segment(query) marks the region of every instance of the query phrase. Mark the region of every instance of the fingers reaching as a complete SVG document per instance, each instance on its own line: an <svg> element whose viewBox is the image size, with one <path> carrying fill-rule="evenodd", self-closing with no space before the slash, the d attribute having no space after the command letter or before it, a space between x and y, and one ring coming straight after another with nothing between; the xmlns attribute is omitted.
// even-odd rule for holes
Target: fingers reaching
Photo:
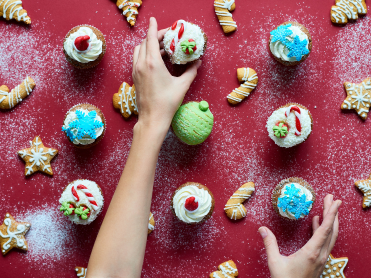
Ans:
<svg viewBox="0 0 371 278"><path fill-rule="evenodd" d="M138 45L134 48L133 59L133 68L134 70L136 63L137 65L138 57L139 57L140 45Z"/></svg>
<svg viewBox="0 0 371 278"><path fill-rule="evenodd" d="M159 41L161 37L161 35L163 39L163 35L159 33L157 29L158 29L157 22L155 18L151 17L147 36L147 43L146 48L147 56L149 56L153 58L157 58L161 57L159 51L160 47L159 45Z"/></svg>
<svg viewBox="0 0 371 278"><path fill-rule="evenodd" d="M320 227L319 218L319 216L314 216L312 220L312 224L313 234L314 234L316 230Z"/></svg>
<svg viewBox="0 0 371 278"><path fill-rule="evenodd" d="M268 258L268 262L271 260L278 258L280 255L280 254L278 246L275 235L266 227L260 227L258 231L259 231L260 235L261 235L264 242L265 247Z"/></svg>
<svg viewBox="0 0 371 278"><path fill-rule="evenodd" d="M183 82L184 85L187 86L187 90L191 84L196 76L198 68L200 67L202 63L201 60L197 60L196 62L189 65L185 72L179 77L180 81Z"/></svg>

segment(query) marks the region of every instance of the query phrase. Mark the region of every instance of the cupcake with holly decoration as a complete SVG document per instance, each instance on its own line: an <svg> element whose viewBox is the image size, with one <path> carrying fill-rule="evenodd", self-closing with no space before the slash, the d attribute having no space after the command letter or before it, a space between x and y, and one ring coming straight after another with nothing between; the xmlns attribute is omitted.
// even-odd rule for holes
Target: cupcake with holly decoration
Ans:
<svg viewBox="0 0 371 278"><path fill-rule="evenodd" d="M312 117L308 109L300 104L294 103L290 103L274 111L268 119L266 126L268 131L269 136L278 146L288 148L302 143L308 138L312 131L313 121Z"/></svg>
<svg viewBox="0 0 371 278"><path fill-rule="evenodd" d="M169 55L170 59L173 64L186 64L197 60L201 58L204 53L206 49L207 40L207 36L199 26L192 23L187 22L183 20L177 20L172 26L166 33L163 40L165 52Z"/></svg>
<svg viewBox="0 0 371 278"><path fill-rule="evenodd" d="M59 201L61 205L60 210L67 217L73 222L77 224L87 225L94 221L97 217L101 211L104 203L104 201L101 189L95 182L88 180L83 180L79 179L72 182L65 188Z"/></svg>
<svg viewBox="0 0 371 278"><path fill-rule="evenodd" d="M312 49L312 39L310 34L306 27L296 22L289 21L284 23L280 25L270 33L269 47L274 59L284 65L289 66L294 66L299 64L305 60L309 55Z"/></svg>

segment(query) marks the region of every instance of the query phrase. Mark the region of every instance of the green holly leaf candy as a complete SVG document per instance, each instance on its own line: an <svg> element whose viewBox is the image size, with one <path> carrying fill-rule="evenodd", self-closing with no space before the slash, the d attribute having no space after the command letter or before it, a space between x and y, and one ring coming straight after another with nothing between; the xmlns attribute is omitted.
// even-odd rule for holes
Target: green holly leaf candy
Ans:
<svg viewBox="0 0 371 278"><path fill-rule="evenodd" d="M90 211L88 208L85 208L85 211L84 208L85 207L81 206L80 207L75 209L76 216L77 215L81 217L81 219L86 220L88 217L88 215Z"/></svg>
<svg viewBox="0 0 371 278"><path fill-rule="evenodd" d="M67 202L63 202L61 207L60 210L61 211L63 211L65 216L71 215L73 213L74 209L73 207L71 208L70 209L70 204Z"/></svg>
<svg viewBox="0 0 371 278"><path fill-rule="evenodd" d="M288 133L288 129L286 125L285 127L283 123L281 123L277 126L274 126L273 128L274 134L275 136L280 138L285 137Z"/></svg>
<svg viewBox="0 0 371 278"><path fill-rule="evenodd" d="M189 54L193 54L194 53L193 49L196 45L197 44L193 41L189 42L188 40L183 40L185 41L181 42L182 51L185 53L186 53L188 49Z"/></svg>

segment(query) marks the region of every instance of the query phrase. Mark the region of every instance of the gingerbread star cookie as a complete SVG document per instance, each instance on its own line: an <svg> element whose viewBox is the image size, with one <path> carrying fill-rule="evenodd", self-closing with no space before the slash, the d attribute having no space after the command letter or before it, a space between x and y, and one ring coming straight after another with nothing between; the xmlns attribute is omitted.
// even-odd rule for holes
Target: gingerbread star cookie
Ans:
<svg viewBox="0 0 371 278"><path fill-rule="evenodd" d="M133 114L137 115L138 114L138 110L136 100L135 84L131 87L125 82L123 82L119 89L118 93L117 93L113 95L113 104L114 108L119 109L122 115L125 119L127 119Z"/></svg>
<svg viewBox="0 0 371 278"><path fill-rule="evenodd" d="M364 194L362 207L365 208L370 207L371 205L371 174L370 177L368 179L364 180L357 181L355 182L355 186L360 189L363 193Z"/></svg>
<svg viewBox="0 0 371 278"><path fill-rule="evenodd" d="M10 215L11 214L7 212L3 223L0 227L0 240L1 254L6 255L11 249L16 248L26 251L28 250L28 245L25 239L25 235L31 227L31 224L27 222L18 222Z"/></svg>
<svg viewBox="0 0 371 278"><path fill-rule="evenodd" d="M227 100L230 104L235 105L241 102L254 90L257 85L258 81L258 77L256 71L250 68L238 68L237 71L237 77L239 81L239 82L243 82L240 87L239 87L235 89L227 96Z"/></svg>
<svg viewBox="0 0 371 278"><path fill-rule="evenodd" d="M76 266L75 269L77 277L84 278L86 277L87 268Z"/></svg>
<svg viewBox="0 0 371 278"><path fill-rule="evenodd" d="M25 80L19 85L9 92L9 88L5 85L0 86L0 109L10 109L17 105L19 103L26 97L31 93L35 86L36 85L33 79L27 76Z"/></svg>
<svg viewBox="0 0 371 278"><path fill-rule="evenodd" d="M237 277L238 275L238 271L235 263L231 260L228 261L223 263L218 266L218 268L219 270L212 273L211 273L209 277L212 278L230 278Z"/></svg>
<svg viewBox="0 0 371 278"><path fill-rule="evenodd" d="M153 232L155 224L155 221L152 213L150 212L148 227L148 235Z"/></svg>
<svg viewBox="0 0 371 278"><path fill-rule="evenodd" d="M36 136L30 143L31 147L18 151L18 155L26 162L25 175L27 176L39 171L43 172L50 175L53 175L53 172L50 163L55 156L58 152L58 150L51 148L45 147L42 142L39 136Z"/></svg>
<svg viewBox="0 0 371 278"><path fill-rule="evenodd" d="M27 11L23 9L22 5L22 1L18 0L0 0L0 17L2 17L6 19L7 20L15 19L19 22L24 22L27 24L31 24L31 20L29 16L27 15Z"/></svg>
<svg viewBox="0 0 371 278"><path fill-rule="evenodd" d="M346 278L343 272L345 267L346 266L348 262L348 258L346 257L338 258L334 258L334 256L330 254L320 278Z"/></svg>
<svg viewBox="0 0 371 278"><path fill-rule="evenodd" d="M341 105L341 109L345 110L354 109L363 120L366 119L370 108L371 100L371 78L366 78L362 83L358 84L347 82L344 83L344 86L347 93L347 97Z"/></svg>
<svg viewBox="0 0 371 278"><path fill-rule="evenodd" d="M238 220L243 218L246 217L247 210L244 206L243 203L250 198L255 189L255 185L252 181L242 185L232 196L227 202L224 209L226 214L230 219L234 220Z"/></svg>
<svg viewBox="0 0 371 278"><path fill-rule="evenodd" d="M136 20L138 13L138 8L142 5L142 1L140 0L117 0L116 4L118 8L123 10L123 15L127 18L127 22L132 26L134 26L136 22Z"/></svg>

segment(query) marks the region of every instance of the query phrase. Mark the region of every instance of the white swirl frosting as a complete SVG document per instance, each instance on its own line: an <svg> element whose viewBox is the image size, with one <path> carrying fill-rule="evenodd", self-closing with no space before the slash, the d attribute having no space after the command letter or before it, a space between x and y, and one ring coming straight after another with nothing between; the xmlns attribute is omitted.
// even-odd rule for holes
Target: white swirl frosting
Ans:
<svg viewBox="0 0 371 278"><path fill-rule="evenodd" d="M201 221L210 211L212 204L212 198L207 190L198 188L198 187L193 185L189 185L182 188L178 190L175 194L173 198L173 206L175 213L178 218L184 222L189 223L196 223ZM185 202L188 197L195 197L198 202L198 208L194 211L188 211L185 207Z"/></svg>
<svg viewBox="0 0 371 278"><path fill-rule="evenodd" d="M65 39L64 44L64 49L68 55L68 56L77 61L81 63L88 63L97 59L102 52L102 41L98 39L92 29L88 27L80 27L78 30ZM76 38L82 36L84 36L87 35L90 37L89 41L89 48L84 51L80 51L75 47L74 43Z"/></svg>
<svg viewBox="0 0 371 278"><path fill-rule="evenodd" d="M280 58L285 61L293 62L297 62L296 57L288 57L288 55L290 51L284 43L278 40L274 42L270 42L270 49L272 53L275 57ZM300 36L299 37L301 41L305 39L307 40L307 43L306 48L308 49L309 40L308 37L299 27L295 26L291 26L287 28L292 31L292 34L286 38L290 41L293 41L296 36Z"/></svg>

